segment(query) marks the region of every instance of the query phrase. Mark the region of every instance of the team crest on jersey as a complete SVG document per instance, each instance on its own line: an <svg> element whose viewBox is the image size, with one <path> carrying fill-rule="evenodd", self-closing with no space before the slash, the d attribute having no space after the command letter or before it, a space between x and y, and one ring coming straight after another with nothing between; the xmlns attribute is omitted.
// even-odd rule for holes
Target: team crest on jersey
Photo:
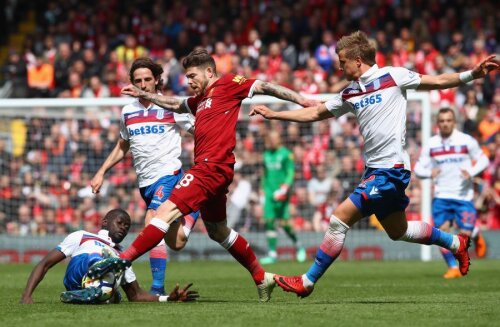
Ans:
<svg viewBox="0 0 500 327"><path fill-rule="evenodd" d="M232 81L237 83L241 85L243 83L246 81L246 78L240 75L235 75Z"/></svg>
<svg viewBox="0 0 500 327"><path fill-rule="evenodd" d="M159 109L158 111L157 109L157 113L156 118L159 119L163 119L164 117L164 111L163 109Z"/></svg>
<svg viewBox="0 0 500 327"><path fill-rule="evenodd" d="M212 98L208 98L198 104L197 108L197 112L201 112L201 111L206 109L211 108L212 102Z"/></svg>

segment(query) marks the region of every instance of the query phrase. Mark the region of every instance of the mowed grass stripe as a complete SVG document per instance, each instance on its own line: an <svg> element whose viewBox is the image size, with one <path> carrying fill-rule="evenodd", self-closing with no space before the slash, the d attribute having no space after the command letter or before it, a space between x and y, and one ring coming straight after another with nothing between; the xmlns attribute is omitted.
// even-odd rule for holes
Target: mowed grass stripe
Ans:
<svg viewBox="0 0 500 327"><path fill-rule="evenodd" d="M0 326L65 326L78 325L107 327L112 326L158 326L162 325L191 326L440 326L500 326L500 262L492 260L474 260L468 277L454 280L444 280L441 276L446 269L444 263L440 261L426 263L417 261L387 262L336 262L317 285L312 295L305 299L299 299L293 294L284 292L277 287L270 303L260 304L257 300L257 291L248 273L235 262L170 262L167 269L167 284L170 289L178 281L181 285L192 281L202 296L197 303L129 303L125 301L118 305L97 305L89 306L67 305L59 302L59 295L63 290L62 278L65 270L65 265L53 268L39 286L34 296L35 305L18 305L19 299L33 265L0 265L1 313ZM299 274L306 271L310 263L282 262L266 267L269 271L282 274ZM148 263L139 263L133 266L141 285L148 289L151 280Z"/></svg>

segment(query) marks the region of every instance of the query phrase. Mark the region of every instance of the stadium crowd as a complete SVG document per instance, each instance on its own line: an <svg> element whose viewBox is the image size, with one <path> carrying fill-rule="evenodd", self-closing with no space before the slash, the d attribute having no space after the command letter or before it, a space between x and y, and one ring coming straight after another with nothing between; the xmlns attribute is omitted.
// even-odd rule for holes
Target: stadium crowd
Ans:
<svg viewBox="0 0 500 327"><path fill-rule="evenodd" d="M339 1L229 1L223 6L213 6L210 1L73 1L53 0L30 3L37 14L37 32L27 37L22 52L11 51L3 70L3 79L14 84L12 97L47 97L76 98L119 97L121 87L129 83L128 69L132 59L148 55L163 65L164 93L186 96L189 92L180 63L182 57L198 46L205 47L213 54L220 74L231 72L280 84L305 94L335 93L344 87L335 52L335 43L339 37L356 29L364 30L377 43L377 65L403 66L422 74L463 71L472 67L491 53L500 53L500 27L495 1L365 1L361 0ZM76 119L69 108L57 118L40 117L16 119L25 132L24 150L18 155L13 156L11 138L0 139L0 233L19 235L58 233L63 234L77 229L97 230L102 213L118 207L126 209L133 219L133 230L141 229L144 219L145 207L136 185L130 157L115 166L99 196L93 196L89 184L92 177L119 138L118 107L111 119L102 119L97 115L87 115ZM364 168L360 146L362 142L356 121L350 116L304 125L246 118L247 108L242 112L238 130L236 177L229 194L229 220L240 231L263 230L260 179L266 130L272 129L281 131L286 146L294 152L296 171L291 210L295 229L306 231L324 231L333 208L358 185ZM476 203L484 228L500 229L500 76L499 72L456 89L430 92L433 109L452 106L459 114L459 128L477 138L490 159L490 167L476 180L477 190ZM407 141L412 163L416 161L420 148L420 109L417 103L409 103ZM414 179L408 191L411 201L408 211L408 219L420 219L420 188L418 180ZM186 134L183 139L182 161L186 169L192 164L193 138ZM358 228L374 228L368 221Z"/></svg>

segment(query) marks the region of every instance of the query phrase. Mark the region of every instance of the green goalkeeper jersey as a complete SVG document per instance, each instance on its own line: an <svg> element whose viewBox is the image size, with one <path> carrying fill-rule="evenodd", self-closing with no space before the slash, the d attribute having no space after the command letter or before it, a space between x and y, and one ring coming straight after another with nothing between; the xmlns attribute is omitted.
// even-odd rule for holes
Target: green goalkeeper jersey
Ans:
<svg viewBox="0 0 500 327"><path fill-rule="evenodd" d="M272 193L278 189L284 184L291 186L294 179L294 167L293 152L282 146L275 150L265 150L263 155L264 171L262 181L262 188L267 196L272 196Z"/></svg>

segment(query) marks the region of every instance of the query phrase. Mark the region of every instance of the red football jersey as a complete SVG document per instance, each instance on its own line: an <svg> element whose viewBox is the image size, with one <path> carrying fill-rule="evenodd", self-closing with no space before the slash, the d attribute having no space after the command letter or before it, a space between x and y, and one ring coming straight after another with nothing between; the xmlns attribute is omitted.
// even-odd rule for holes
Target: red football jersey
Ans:
<svg viewBox="0 0 500 327"><path fill-rule="evenodd" d="M256 80L254 79L248 79L239 75L229 74L220 78L206 89L204 94L194 97L187 98L187 105L196 117L195 126L195 154L194 159L195 163L207 162L218 163L235 163L235 158L233 152L236 141L236 126L242 101L246 98L253 96L253 86Z"/></svg>

